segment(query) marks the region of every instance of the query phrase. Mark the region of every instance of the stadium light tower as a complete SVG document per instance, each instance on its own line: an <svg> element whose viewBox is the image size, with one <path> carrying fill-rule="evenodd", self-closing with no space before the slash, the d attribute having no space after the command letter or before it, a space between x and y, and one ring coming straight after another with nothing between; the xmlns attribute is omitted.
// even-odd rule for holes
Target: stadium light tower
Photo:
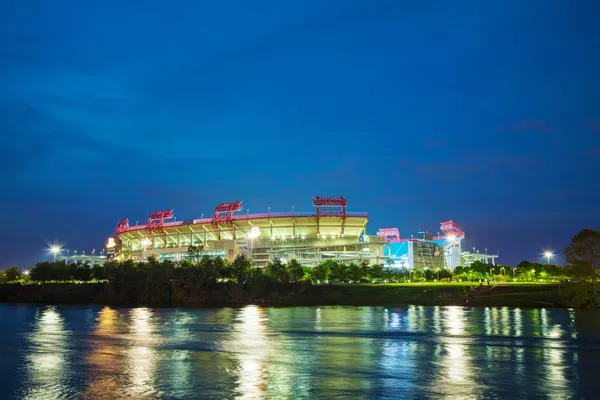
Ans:
<svg viewBox="0 0 600 400"><path fill-rule="evenodd" d="M56 245L52 245L49 249L49 251L53 254L54 262L56 262L56 258L57 254L59 254L62 248Z"/></svg>
<svg viewBox="0 0 600 400"><path fill-rule="evenodd" d="M545 250L544 255L547 259L547 264L551 263L550 262L550 259L553 255L554 254L550 251L546 251Z"/></svg>

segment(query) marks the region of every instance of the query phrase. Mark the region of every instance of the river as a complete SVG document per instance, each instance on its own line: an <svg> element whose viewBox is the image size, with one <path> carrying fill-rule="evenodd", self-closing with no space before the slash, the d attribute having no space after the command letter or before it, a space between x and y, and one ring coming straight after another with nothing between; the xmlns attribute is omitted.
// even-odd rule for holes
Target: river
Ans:
<svg viewBox="0 0 600 400"><path fill-rule="evenodd" d="M415 306L395 307L322 307L266 308L251 306L241 308L200 309L115 308L104 306L41 306L17 304L0 304L0 399L158 398L245 399L323 399L372 398L405 399L440 398L470 399L497 398L517 399L522 398L598 398L600 389L600 311L549 309L436 307Z"/></svg>

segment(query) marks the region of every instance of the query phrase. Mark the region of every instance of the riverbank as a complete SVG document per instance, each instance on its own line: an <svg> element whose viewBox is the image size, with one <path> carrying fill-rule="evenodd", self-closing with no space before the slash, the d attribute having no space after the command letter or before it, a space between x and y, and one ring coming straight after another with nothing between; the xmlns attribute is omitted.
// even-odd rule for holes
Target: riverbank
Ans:
<svg viewBox="0 0 600 400"><path fill-rule="evenodd" d="M189 307L239 306L249 304L259 304L281 306L322 306L329 305L352 306L406 305L407 304L437 306L454 305L486 306L539 307L570 307L568 296L555 284L534 285L512 284L503 284L479 287L475 284L446 283L398 284L363 284L311 285L296 284L278 285L258 294L239 284L219 284L209 288L183 293L176 288L168 288L163 295L148 299L129 293L125 297L114 287L107 283L45 283L43 284L0 284L0 302L42 303L49 304L104 304L134 306L140 305Z"/></svg>

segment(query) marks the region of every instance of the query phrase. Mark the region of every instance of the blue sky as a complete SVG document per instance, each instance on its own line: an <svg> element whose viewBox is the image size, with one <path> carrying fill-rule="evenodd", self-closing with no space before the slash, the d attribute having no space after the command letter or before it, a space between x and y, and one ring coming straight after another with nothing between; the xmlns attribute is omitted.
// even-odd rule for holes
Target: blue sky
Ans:
<svg viewBox="0 0 600 400"><path fill-rule="evenodd" d="M597 21L600 3L593 1L365 1L143 2L20 1L0 1L0 173L0 252L3 264L31 264L44 255L46 244L56 241L71 249L99 249L120 219L144 220L151 211L172 207L180 220L210 214L217 203L240 200L253 212L291 210L310 211L313 195L346 195L350 211L369 211L371 234L381 227L398 227L405 238L421 228L436 232L441 221L453 219L467 232L466 246L500 251L501 261L512 265L523 259L536 260L545 247L561 251L580 228L600 226L600 77L600 26Z"/></svg>

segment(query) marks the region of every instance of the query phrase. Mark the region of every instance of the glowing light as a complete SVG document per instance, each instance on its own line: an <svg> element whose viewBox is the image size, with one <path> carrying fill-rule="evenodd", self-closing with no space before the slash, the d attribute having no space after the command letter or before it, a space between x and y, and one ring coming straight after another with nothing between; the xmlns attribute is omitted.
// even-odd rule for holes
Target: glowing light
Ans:
<svg viewBox="0 0 600 400"><path fill-rule="evenodd" d="M545 251L547 252L544 252L544 256L546 257L550 257L554 254L553 253L549 251Z"/></svg>
<svg viewBox="0 0 600 400"><path fill-rule="evenodd" d="M248 235L249 237L249 238L253 239L259 237L261 233L260 228L255 226L253 226Z"/></svg>
<svg viewBox="0 0 600 400"><path fill-rule="evenodd" d="M302 240L305 240L306 238L305 234L304 236L303 234L301 237Z"/></svg>
<svg viewBox="0 0 600 400"><path fill-rule="evenodd" d="M57 254L61 251L61 247L56 245L54 245L49 248L49 249L52 254Z"/></svg>
<svg viewBox="0 0 600 400"><path fill-rule="evenodd" d="M108 248L112 248L116 246L116 244L114 238L110 237L112 238L109 238L106 246Z"/></svg>
<svg viewBox="0 0 600 400"><path fill-rule="evenodd" d="M446 238L450 241L454 241L456 238L456 236L454 235L450 235Z"/></svg>
<svg viewBox="0 0 600 400"><path fill-rule="evenodd" d="M141 245L144 247L145 247L149 246L151 242L149 241L151 240L145 239L141 241Z"/></svg>
<svg viewBox="0 0 600 400"><path fill-rule="evenodd" d="M24 270L23 274L26 276L29 276L30 275L30 271L28 270Z"/></svg>
<svg viewBox="0 0 600 400"><path fill-rule="evenodd" d="M370 251L370 248L366 247L361 250L365 252L366 252Z"/></svg>

